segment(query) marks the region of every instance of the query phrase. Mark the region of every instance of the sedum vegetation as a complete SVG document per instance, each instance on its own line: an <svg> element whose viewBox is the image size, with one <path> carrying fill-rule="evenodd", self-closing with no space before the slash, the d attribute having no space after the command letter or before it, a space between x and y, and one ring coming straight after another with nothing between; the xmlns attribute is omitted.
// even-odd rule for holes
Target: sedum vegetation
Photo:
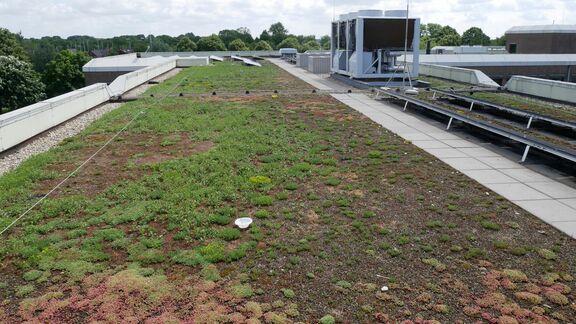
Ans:
<svg viewBox="0 0 576 324"><path fill-rule="evenodd" d="M509 322L526 320L547 323L567 321L574 317L574 284L576 243L572 240L425 153L326 95L312 94L311 89L268 63L258 70L228 62L213 66L187 69L169 81L148 90L158 98L172 90L174 95L160 101L149 99L132 102L108 114L80 134L47 153L34 157L0 179L0 228L7 225L143 109L145 113L86 168L2 237L0 254L0 322L192 322L201 323L380 322L423 321L460 322ZM237 230L232 223L239 217L253 217L254 223L245 231ZM278 89L278 94L256 91ZM210 95L213 90L226 96Z"/></svg>

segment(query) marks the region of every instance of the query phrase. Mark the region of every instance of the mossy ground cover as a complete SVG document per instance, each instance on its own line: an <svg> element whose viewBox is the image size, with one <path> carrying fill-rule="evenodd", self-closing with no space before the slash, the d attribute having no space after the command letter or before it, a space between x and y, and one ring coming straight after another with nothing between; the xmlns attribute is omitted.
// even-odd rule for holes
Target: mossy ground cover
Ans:
<svg viewBox="0 0 576 324"><path fill-rule="evenodd" d="M170 97L149 107L133 126L68 183L0 240L0 320L43 322L186 322L205 323L372 322L434 320L450 323L482 320L555 322L574 318L576 242L326 95L307 94L280 96L239 96L235 98L202 98ZM92 152L136 113L154 102L149 99L129 104L105 116L82 133L49 152L33 158L0 179L0 226L8 223ZM259 70L225 62L211 67L184 70L175 79L186 80L181 88L194 88L209 80L211 89L230 91L245 88L239 75L250 75L253 88L288 87L303 89L307 87L270 64ZM234 218L252 216L256 222L246 232L233 229ZM150 90L158 94L169 92L177 83L173 79Z"/></svg>

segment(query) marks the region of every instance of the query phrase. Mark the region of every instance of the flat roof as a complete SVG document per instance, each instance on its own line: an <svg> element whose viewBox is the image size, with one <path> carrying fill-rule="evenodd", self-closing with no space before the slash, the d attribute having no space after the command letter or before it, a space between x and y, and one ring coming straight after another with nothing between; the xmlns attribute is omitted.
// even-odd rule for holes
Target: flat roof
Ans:
<svg viewBox="0 0 576 324"><path fill-rule="evenodd" d="M161 56L143 57L139 58L135 52L130 54L120 55L98 58L93 59L82 67L83 72L132 72L146 67L164 63L177 58L184 58L179 56L173 56L165 57ZM190 58L194 58L197 56L185 56Z"/></svg>
<svg viewBox="0 0 576 324"><path fill-rule="evenodd" d="M531 26L515 26L508 30L505 34L522 34L545 33L576 33L576 25L535 25Z"/></svg>
<svg viewBox="0 0 576 324"><path fill-rule="evenodd" d="M459 67L492 66L565 66L576 65L576 54L431 54L429 55L420 55L419 59L421 63ZM408 61L412 61L412 58L409 54Z"/></svg>

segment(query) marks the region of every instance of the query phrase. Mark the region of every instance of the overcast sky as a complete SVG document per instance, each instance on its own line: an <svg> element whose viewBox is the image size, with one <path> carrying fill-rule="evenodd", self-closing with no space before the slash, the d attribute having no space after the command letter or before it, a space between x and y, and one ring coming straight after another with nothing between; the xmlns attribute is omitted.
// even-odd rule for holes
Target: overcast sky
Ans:
<svg viewBox="0 0 576 324"><path fill-rule="evenodd" d="M371 1L367 0L336 0L336 7L333 0L129 0L0 0L0 26L22 34L26 37L88 35L99 37L107 37L128 34L165 34L175 36L189 32L199 35L207 35L223 29L233 29L247 26L255 37L274 22L281 21L291 33L320 36L329 33L329 25L335 11L337 15L361 9L401 9L406 7L406 0ZM516 25L557 24L576 24L576 0L411 0L411 16L421 17L423 24L432 22L451 25L461 33L469 27L478 26L492 37L499 37L510 27Z"/></svg>

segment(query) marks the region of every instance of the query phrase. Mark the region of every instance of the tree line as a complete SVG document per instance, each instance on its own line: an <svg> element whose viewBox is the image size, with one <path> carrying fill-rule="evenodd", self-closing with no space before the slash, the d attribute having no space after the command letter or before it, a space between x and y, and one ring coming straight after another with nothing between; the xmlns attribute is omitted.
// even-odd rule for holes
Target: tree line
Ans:
<svg viewBox="0 0 576 324"><path fill-rule="evenodd" d="M84 86L84 76L81 68L91 59L86 53L77 51L65 50L53 53L47 61L40 65L33 61L33 55L41 53L40 49L36 49L36 53L30 51L24 45L27 41L17 34L12 33L6 29L0 27L0 114L9 111L33 104L46 98L56 96L80 88Z"/></svg>
<svg viewBox="0 0 576 324"><path fill-rule="evenodd" d="M482 31L482 29L478 27L472 27L467 30L461 35L452 27L447 25L443 26L435 23L430 23L428 24L422 24L420 33L421 41L421 48L426 48L428 42L430 42L431 48L438 46L453 46L468 45L472 46L476 45L491 46L502 46L506 45L505 35L498 38L492 39Z"/></svg>
<svg viewBox="0 0 576 324"><path fill-rule="evenodd" d="M71 36L67 38L56 36L37 38L25 38L0 27L0 113L12 110L83 87L85 82L81 67L90 60L89 54L93 56L115 55L136 52L170 52L271 50L282 48L295 48L302 52L309 50L330 49L331 43L330 36L326 35L318 39L313 35L297 35L291 34L279 21L260 33L255 39L248 28L226 29L205 37L198 36L193 33L187 33L175 37L167 35L127 35L108 38L97 38L89 36ZM460 35L453 27L432 23L421 25L421 47L425 49L429 41L431 46L486 45L505 45L505 36L491 40L479 27L472 27Z"/></svg>

